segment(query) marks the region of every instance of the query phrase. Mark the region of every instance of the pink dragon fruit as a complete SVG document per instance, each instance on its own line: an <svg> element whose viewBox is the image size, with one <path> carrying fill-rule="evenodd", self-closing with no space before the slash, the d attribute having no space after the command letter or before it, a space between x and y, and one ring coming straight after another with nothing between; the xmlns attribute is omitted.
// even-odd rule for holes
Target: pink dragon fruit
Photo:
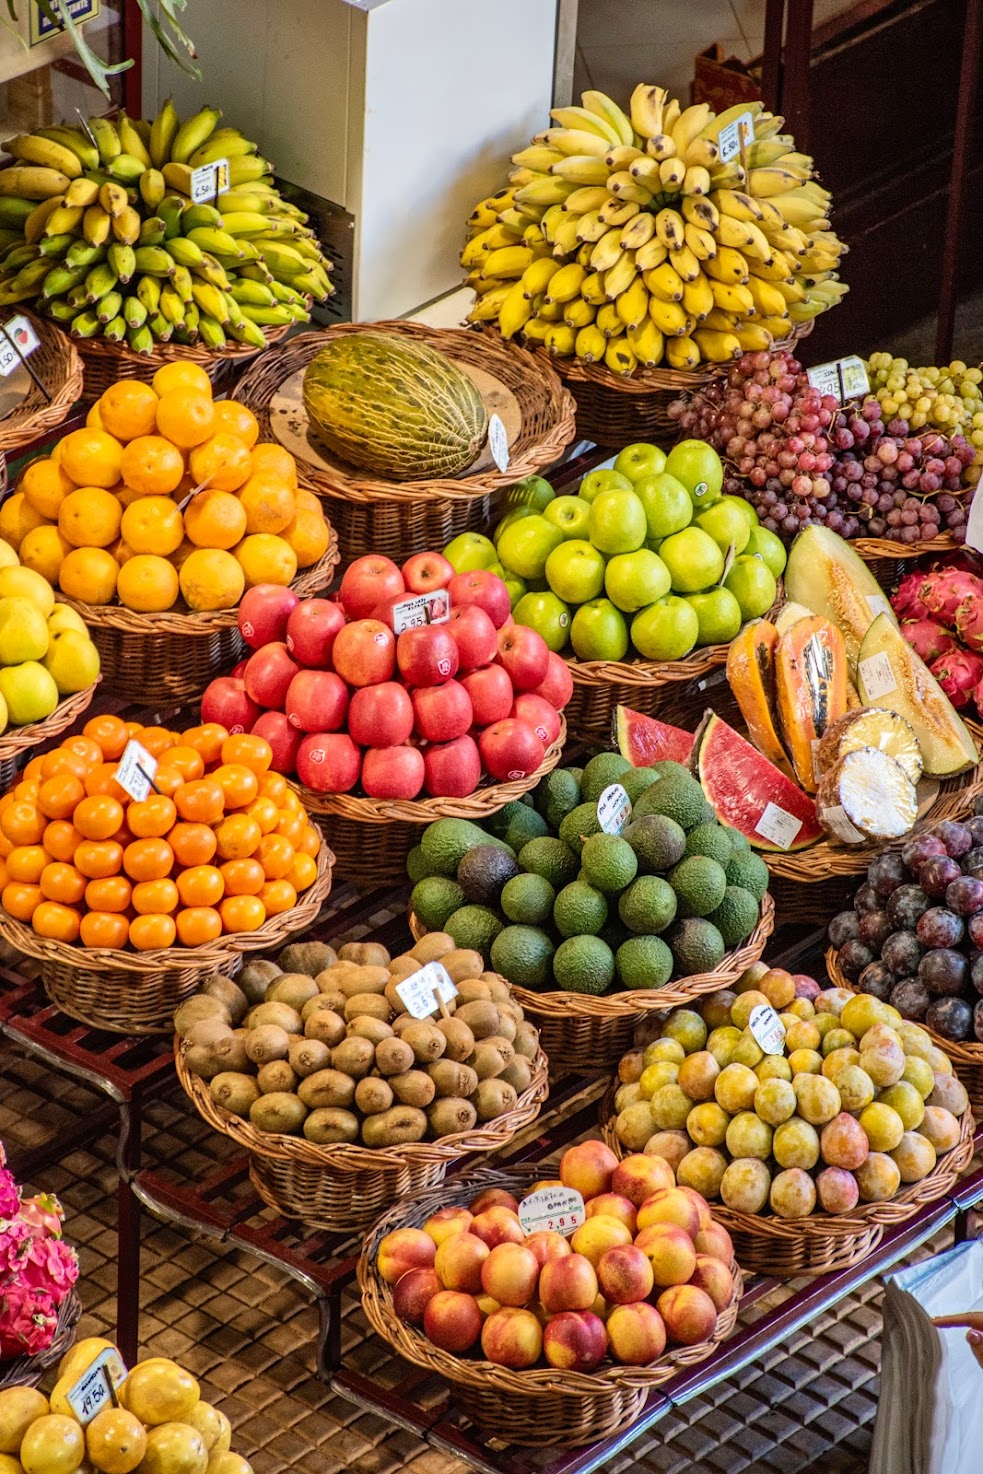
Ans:
<svg viewBox="0 0 983 1474"><path fill-rule="evenodd" d="M901 625L901 631L905 639L925 663L929 665L940 656L948 654L958 649L958 643L953 634L934 621L923 618L916 620L905 620Z"/></svg>
<svg viewBox="0 0 983 1474"><path fill-rule="evenodd" d="M948 627L954 626L956 611L963 602L970 599L983 599L983 581L972 574L962 571L944 571L925 576L918 596L930 616Z"/></svg>
<svg viewBox="0 0 983 1474"><path fill-rule="evenodd" d="M983 597L972 596L962 601L956 611L955 624L960 637L968 648L977 653L983 653Z"/></svg>
<svg viewBox="0 0 983 1474"><path fill-rule="evenodd" d="M920 598L920 593L925 581L924 571L916 571L905 576L890 601L893 609L900 620L907 621L918 621L929 617L929 611Z"/></svg>
<svg viewBox="0 0 983 1474"><path fill-rule="evenodd" d="M951 653L941 656L929 667L955 708L962 708L968 705L973 691L983 679L983 657L968 651L958 649Z"/></svg>
<svg viewBox="0 0 983 1474"><path fill-rule="evenodd" d="M57 1308L59 1303L50 1292L19 1283L11 1283L0 1289L0 1357L5 1358L23 1355L32 1355L50 1345L57 1327Z"/></svg>

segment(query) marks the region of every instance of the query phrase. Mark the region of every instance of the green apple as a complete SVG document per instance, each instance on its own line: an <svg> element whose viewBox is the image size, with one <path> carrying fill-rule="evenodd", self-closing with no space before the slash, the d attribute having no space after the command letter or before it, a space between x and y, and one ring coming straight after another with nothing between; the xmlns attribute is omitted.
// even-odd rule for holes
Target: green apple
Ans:
<svg viewBox="0 0 983 1474"><path fill-rule="evenodd" d="M75 630L66 630L53 637L42 664L54 680L60 695L72 694L84 690L95 682L100 672L99 652L87 633L81 634Z"/></svg>
<svg viewBox="0 0 983 1474"><path fill-rule="evenodd" d="M724 566L724 556L717 544L709 534L699 527L691 526L663 540L658 555L669 569L673 591L678 594L699 592L720 582Z"/></svg>
<svg viewBox="0 0 983 1474"><path fill-rule="evenodd" d="M551 551L563 541L562 531L539 514L533 514L514 523L503 532L498 545L498 557L505 567L525 579L537 579L543 576L547 559Z"/></svg>
<svg viewBox="0 0 983 1474"><path fill-rule="evenodd" d="M721 498L724 502L730 502L734 503L742 509L749 522L752 529L760 525L760 519L756 511L752 505L742 497L730 496L725 496Z"/></svg>
<svg viewBox="0 0 983 1474"><path fill-rule="evenodd" d="M647 535L647 521L644 507L633 491L629 489L610 489L601 491L591 504L589 524L590 542L603 553L620 554L632 552L641 547Z"/></svg>
<svg viewBox="0 0 983 1474"><path fill-rule="evenodd" d="M667 566L656 553L642 549L630 553L618 555L610 559L604 573L605 593L619 609L631 614L663 597L670 592L671 580Z"/></svg>
<svg viewBox="0 0 983 1474"><path fill-rule="evenodd" d="M723 471L720 459L713 447L701 440L690 439L679 442L670 452L666 462L666 471L677 478L687 489L695 505L702 507L716 500L721 494L723 479Z"/></svg>
<svg viewBox="0 0 983 1474"><path fill-rule="evenodd" d="M488 568L499 560L494 543L482 534L468 531L457 536L444 548L443 554L455 569L455 573L469 572Z"/></svg>
<svg viewBox="0 0 983 1474"><path fill-rule="evenodd" d="M610 468L599 468L589 473L581 482L578 491L578 495L589 502L593 502L601 491L614 489L621 490L632 490L632 482L625 476Z"/></svg>
<svg viewBox="0 0 983 1474"><path fill-rule="evenodd" d="M492 534L492 539L496 547L504 531L518 521L536 514L536 509L530 506L519 506L506 513L498 523Z"/></svg>
<svg viewBox="0 0 983 1474"><path fill-rule="evenodd" d="M687 601L696 612L699 628L697 642L699 646L729 643L738 633L743 622L741 609L736 598L726 587L717 587L706 592L689 595Z"/></svg>
<svg viewBox="0 0 983 1474"><path fill-rule="evenodd" d="M693 503L686 488L674 477L664 472L643 478L635 484L634 491L645 509L648 530L646 540L647 544L673 534L690 525L694 512Z"/></svg>
<svg viewBox="0 0 983 1474"><path fill-rule="evenodd" d="M742 617L745 621L763 616L773 605L777 592L776 578L762 557L744 555L735 560L724 581L724 585L734 596L740 608Z"/></svg>
<svg viewBox="0 0 983 1474"><path fill-rule="evenodd" d="M555 496L554 490L548 481L537 475L530 475L517 483L509 490L504 504L511 509L518 507L530 507L537 512L542 512Z"/></svg>
<svg viewBox="0 0 983 1474"><path fill-rule="evenodd" d="M687 655L696 643L699 633L699 621L695 611L687 600L670 595L640 611L631 622L631 638L638 652L648 659L658 661L678 660Z"/></svg>
<svg viewBox="0 0 983 1474"><path fill-rule="evenodd" d="M624 658L629 646L628 626L621 612L607 598L597 598L581 606L574 614L571 626L571 642L578 659L583 660L619 661Z"/></svg>
<svg viewBox="0 0 983 1474"><path fill-rule="evenodd" d="M0 670L0 695L6 704L9 721L13 726L20 726L45 719L53 712L59 701L59 692L54 678L45 667L35 661L25 661Z"/></svg>
<svg viewBox="0 0 983 1474"><path fill-rule="evenodd" d="M527 583L516 575L506 570L502 578L509 592L511 607L513 611L517 603L528 591Z"/></svg>
<svg viewBox="0 0 983 1474"><path fill-rule="evenodd" d="M587 539L589 530L590 503L581 497L566 495L554 498L543 513L547 520L559 527L565 539Z"/></svg>
<svg viewBox="0 0 983 1474"><path fill-rule="evenodd" d="M666 453L656 446L648 443L636 443L623 448L615 460L613 469L630 480L633 484L646 477L659 474L664 470L667 458Z"/></svg>
<svg viewBox="0 0 983 1474"><path fill-rule="evenodd" d="M787 552L779 537L767 529L757 526L752 529L748 543L743 551L746 556L758 556L764 561L777 580L783 574L787 560Z"/></svg>
<svg viewBox="0 0 983 1474"><path fill-rule="evenodd" d="M750 537L751 528L746 517L736 504L737 499L723 497L698 513L694 520L696 525L708 534L716 543L720 551L726 555L732 545L738 555L743 552Z"/></svg>
<svg viewBox="0 0 983 1474"><path fill-rule="evenodd" d="M571 616L568 605L553 592L537 593L529 592L519 600L514 609L514 619L516 623L530 627L538 632L552 651L559 652L564 649L570 637Z"/></svg>
<svg viewBox="0 0 983 1474"><path fill-rule="evenodd" d="M551 589L560 599L573 604L582 604L597 597L604 587L605 563L603 556L587 540L562 541L550 554L546 563L546 576Z"/></svg>

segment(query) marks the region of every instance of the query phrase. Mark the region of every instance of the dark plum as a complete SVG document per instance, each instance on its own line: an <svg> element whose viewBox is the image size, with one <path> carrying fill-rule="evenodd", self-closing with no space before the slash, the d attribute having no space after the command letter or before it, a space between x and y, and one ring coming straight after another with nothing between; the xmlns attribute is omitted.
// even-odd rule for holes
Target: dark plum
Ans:
<svg viewBox="0 0 983 1474"><path fill-rule="evenodd" d="M983 877L983 846L977 846L968 852L963 858L961 862L962 869L965 875L972 876L976 878Z"/></svg>
<svg viewBox="0 0 983 1474"><path fill-rule="evenodd" d="M857 982L858 991L869 994L883 1001L887 1001L897 980L896 976L882 961L874 961L867 965L863 970Z"/></svg>
<svg viewBox="0 0 983 1474"><path fill-rule="evenodd" d="M906 884L894 891L887 901L886 912L894 927L913 930L922 914L929 908L931 902L920 886L913 884Z"/></svg>
<svg viewBox="0 0 983 1474"><path fill-rule="evenodd" d="M880 950L883 943L893 930L892 924L885 911L865 912L859 919L859 939L876 952Z"/></svg>
<svg viewBox="0 0 983 1474"><path fill-rule="evenodd" d="M850 940L837 950L837 962L845 977L851 981L856 981L867 966L875 960L873 952L859 940Z"/></svg>
<svg viewBox="0 0 983 1474"><path fill-rule="evenodd" d="M932 833L921 833L904 845L901 851L901 857L904 864L909 870L913 870L926 860L934 856L941 856L947 853L944 843Z"/></svg>
<svg viewBox="0 0 983 1474"><path fill-rule="evenodd" d="M923 890L931 897L942 897L948 885L961 876L962 872L957 861L947 856L929 858L919 867L918 880Z"/></svg>
<svg viewBox="0 0 983 1474"><path fill-rule="evenodd" d="M907 977L898 982L892 990L888 1001L908 1020L922 1020L932 1000L927 988L917 977Z"/></svg>
<svg viewBox="0 0 983 1474"><path fill-rule="evenodd" d="M973 799L972 807L974 815L983 815L983 794Z"/></svg>
<svg viewBox="0 0 983 1474"><path fill-rule="evenodd" d="M970 876L964 876L948 885L945 894L946 906L961 916L968 917L983 911L983 879L977 879Z"/></svg>
<svg viewBox="0 0 983 1474"><path fill-rule="evenodd" d="M946 1039L956 1041L968 1039L973 1031L974 1011L963 999L954 996L935 1000L927 1010L924 1021L927 1026Z"/></svg>
<svg viewBox="0 0 983 1474"><path fill-rule="evenodd" d="M974 847L983 845L983 815L975 815L965 821L966 828L970 831L973 838Z"/></svg>
<svg viewBox="0 0 983 1474"><path fill-rule="evenodd" d="M898 976L904 978L912 975L916 972L924 950L913 932L905 930L891 933L885 940L881 948L881 960Z"/></svg>
<svg viewBox="0 0 983 1474"><path fill-rule="evenodd" d="M943 907L932 907L920 918L916 928L916 939L927 948L940 949L955 947L962 939L965 933L965 923L956 913Z"/></svg>
<svg viewBox="0 0 983 1474"><path fill-rule="evenodd" d="M983 1042L983 998L974 1006L974 1013L973 1017L975 1037L977 1041Z"/></svg>
<svg viewBox="0 0 983 1474"><path fill-rule="evenodd" d="M880 910L882 906L882 899L868 882L857 891L854 901L854 907L859 916L870 911Z"/></svg>
<svg viewBox="0 0 983 1474"><path fill-rule="evenodd" d="M905 881L905 867L900 854L885 852L875 857L868 866L867 875L868 882L879 896L886 898Z"/></svg>
<svg viewBox="0 0 983 1474"><path fill-rule="evenodd" d="M918 976L933 995L954 997L960 995L965 989L969 979L969 962L961 953L951 949L940 949L927 953L919 963Z"/></svg>
<svg viewBox="0 0 983 1474"><path fill-rule="evenodd" d="M975 990L978 994L983 995L983 952L972 961L970 971L971 982Z"/></svg>
<svg viewBox="0 0 983 1474"><path fill-rule="evenodd" d="M849 941L857 940L859 933L859 918L854 911L843 911L834 916L828 927L828 939L831 946L837 949Z"/></svg>
<svg viewBox="0 0 983 1474"><path fill-rule="evenodd" d="M934 833L942 842L945 846L946 852L950 857L957 859L968 852L973 846L973 836L967 825L956 821L943 821L934 827Z"/></svg>

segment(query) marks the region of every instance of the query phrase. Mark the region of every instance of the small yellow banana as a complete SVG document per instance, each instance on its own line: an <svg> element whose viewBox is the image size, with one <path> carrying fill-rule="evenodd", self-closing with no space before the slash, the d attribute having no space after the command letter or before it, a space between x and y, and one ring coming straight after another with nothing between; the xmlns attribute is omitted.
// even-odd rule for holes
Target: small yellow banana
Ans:
<svg viewBox="0 0 983 1474"><path fill-rule="evenodd" d="M545 292L552 277L561 269L559 263L550 256L545 256L532 261L524 270L520 279L523 290L526 296L531 299Z"/></svg>
<svg viewBox="0 0 983 1474"><path fill-rule="evenodd" d="M725 363L741 355L742 347L740 340L734 333L720 332L706 328L696 328L693 335L701 357L710 362Z"/></svg>
<svg viewBox="0 0 983 1474"><path fill-rule="evenodd" d="M691 371L697 367L701 358L700 348L693 338L687 335L667 338L665 346L666 356L672 369Z"/></svg>
<svg viewBox="0 0 983 1474"><path fill-rule="evenodd" d="M603 273L595 272L590 272L584 279L581 286L581 296L584 301L595 308L602 306L607 302L603 284Z"/></svg>
<svg viewBox="0 0 983 1474"><path fill-rule="evenodd" d="M679 302L683 300L686 284L668 261L655 268L645 271L643 278L647 291L667 302Z"/></svg>
<svg viewBox="0 0 983 1474"><path fill-rule="evenodd" d="M700 260L689 246L684 243L680 247L670 253L670 260L675 270L684 281L694 280L700 273L702 264Z"/></svg>
<svg viewBox="0 0 983 1474"><path fill-rule="evenodd" d="M630 286L637 275L634 253L630 251L624 251L615 265L607 270L604 275L604 287L606 296L610 301L614 301Z"/></svg>
<svg viewBox="0 0 983 1474"><path fill-rule="evenodd" d="M521 281L516 281L505 297L498 315L499 328L503 337L509 339L519 332L533 314L533 303L523 292Z"/></svg>
<svg viewBox="0 0 983 1474"><path fill-rule="evenodd" d="M686 167L681 187L683 192L688 195L704 196L709 193L711 186L710 174L706 168L700 165L690 165Z"/></svg>
<svg viewBox="0 0 983 1474"><path fill-rule="evenodd" d="M667 302L653 294L649 296L648 310L649 316L666 338L684 335L687 328L688 316L680 304L676 302Z"/></svg>
<svg viewBox="0 0 983 1474"><path fill-rule="evenodd" d="M632 93L629 105L630 120L635 133L646 139L663 132L663 112L669 95L664 88L642 83L637 85Z"/></svg>
<svg viewBox="0 0 983 1474"><path fill-rule="evenodd" d="M682 304L686 312L698 321L705 319L710 312L714 309L715 303L709 281L701 272L699 276L691 281L684 283L682 297Z"/></svg>
<svg viewBox="0 0 983 1474"><path fill-rule="evenodd" d="M639 270L644 271L653 269L669 259L671 253L658 237L653 237L643 246L636 249L636 265Z"/></svg>
<svg viewBox="0 0 983 1474"><path fill-rule="evenodd" d="M611 171L629 170L634 162L645 158L644 152L633 144L614 146L605 156L605 161Z"/></svg>
<svg viewBox="0 0 983 1474"><path fill-rule="evenodd" d="M608 181L608 187L617 197L622 202L634 203L641 207L650 208L654 205L654 197L651 191L643 185L639 184L630 172L625 169L611 174Z"/></svg>
<svg viewBox="0 0 983 1474"><path fill-rule="evenodd" d="M620 319L628 329L638 328L647 320L648 310L649 294L641 277L636 275L630 286L615 299L615 307Z"/></svg>
<svg viewBox="0 0 983 1474"><path fill-rule="evenodd" d="M581 329L577 333L575 343L575 353L578 358L588 362L601 361L604 357L608 341L597 325L590 325Z"/></svg>
<svg viewBox="0 0 983 1474"><path fill-rule="evenodd" d="M563 322L551 324L545 335L544 342L547 350L555 356L566 357L572 356L575 349L576 333L575 329Z"/></svg>
<svg viewBox="0 0 983 1474"><path fill-rule="evenodd" d="M554 302L565 303L578 296L587 273L584 268L576 263L571 263L560 268L549 280L545 289L545 302L550 303Z"/></svg>
<svg viewBox="0 0 983 1474"><path fill-rule="evenodd" d="M626 336L628 344L634 353L639 364L646 367L655 367L662 361L665 351L665 338L655 323L650 318L638 328L627 329Z"/></svg>
<svg viewBox="0 0 983 1474"><path fill-rule="evenodd" d="M598 309L595 321L598 328L604 335L606 339L619 336L624 332L624 326L618 314L614 303L609 302Z"/></svg>
<svg viewBox="0 0 983 1474"><path fill-rule="evenodd" d="M763 318L778 316L783 316L786 310L787 300L780 289L776 286L750 274L746 287L732 289L747 291L753 300L756 313ZM800 287L801 295L797 300L804 300L805 292Z"/></svg>
<svg viewBox="0 0 983 1474"><path fill-rule="evenodd" d="M547 131L544 136L545 143L550 147L567 156L586 155L588 154L603 158L611 145L609 139L601 134L589 132L584 129L564 128L554 128Z"/></svg>
<svg viewBox="0 0 983 1474"><path fill-rule="evenodd" d="M745 324L734 330L743 352L769 351L774 341L773 335L762 323L754 322Z"/></svg>
<svg viewBox="0 0 983 1474"><path fill-rule="evenodd" d="M594 211L598 211L601 207L610 197L609 193L605 187L588 185L574 190L563 203L562 209L574 214L581 215Z"/></svg>
<svg viewBox="0 0 983 1474"><path fill-rule="evenodd" d="M565 303L563 307L563 321L568 325L578 330L593 323L595 319L597 310L596 306L588 303L581 295Z"/></svg>
<svg viewBox="0 0 983 1474"><path fill-rule="evenodd" d="M623 201L612 195L598 211L600 218L609 226L622 226L636 216L640 210L639 204L632 201Z"/></svg>
<svg viewBox="0 0 983 1474"><path fill-rule="evenodd" d="M749 288L740 284L727 284L711 279L709 284L713 295L715 305L723 310L753 316L756 310L754 299Z"/></svg>
<svg viewBox="0 0 983 1474"><path fill-rule="evenodd" d="M681 190L687 173L686 166L680 158L675 157L662 161L659 166L659 172L661 187L664 191L676 192Z"/></svg>
<svg viewBox="0 0 983 1474"><path fill-rule="evenodd" d="M684 235L685 243L700 261L713 259L717 251L717 244L713 234L707 230L687 222L684 226Z"/></svg>
<svg viewBox="0 0 983 1474"><path fill-rule="evenodd" d="M655 215L656 231L659 239L669 250L677 250L684 244L683 225L682 217L674 210L669 208L664 208Z"/></svg>
<svg viewBox="0 0 983 1474"><path fill-rule="evenodd" d="M636 250L646 244L655 237L655 220L651 212L641 212L624 226L621 233L621 243L626 250Z"/></svg>
<svg viewBox="0 0 983 1474"><path fill-rule="evenodd" d="M483 275L487 278L514 278L521 277L526 267L532 263L534 256L530 248L517 245L510 245L491 251L482 264Z"/></svg>
<svg viewBox="0 0 983 1474"><path fill-rule="evenodd" d="M601 239L607 232L610 227L602 220L599 211L595 210L580 216L577 228L577 239L582 242L592 244Z"/></svg>
<svg viewBox="0 0 983 1474"><path fill-rule="evenodd" d="M605 235L593 245L591 260L591 267L594 272L603 272L608 270L619 261L623 253L623 248L621 244L621 229L616 226L609 229Z"/></svg>
<svg viewBox="0 0 983 1474"><path fill-rule="evenodd" d="M628 342L626 336L609 341L605 354L605 364L612 372L625 376L631 374L637 367L636 355Z"/></svg>
<svg viewBox="0 0 983 1474"><path fill-rule="evenodd" d="M703 269L706 275L720 283L745 283L749 275L747 261L739 251L729 247L720 246L715 257L704 262Z"/></svg>

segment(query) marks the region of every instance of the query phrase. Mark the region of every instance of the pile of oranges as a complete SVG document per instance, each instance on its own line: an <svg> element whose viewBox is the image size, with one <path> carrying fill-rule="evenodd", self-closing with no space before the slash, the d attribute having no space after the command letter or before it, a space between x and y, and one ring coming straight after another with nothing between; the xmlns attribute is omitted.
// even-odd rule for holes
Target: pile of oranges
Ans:
<svg viewBox="0 0 983 1474"><path fill-rule="evenodd" d="M260 428L250 409L232 400L213 401L211 381L197 364L169 363L160 367L151 384L125 378L109 387L88 414L86 426L64 437L49 456L28 463L13 495L0 506L0 533L16 550L23 565L40 573L69 597L91 605L119 604L136 612L162 612L184 603L195 612L235 608L245 588L262 583L285 585L326 553L331 535L316 496L298 487L295 458L277 444L257 444ZM196 487L202 488L182 507Z"/></svg>
<svg viewBox="0 0 983 1474"><path fill-rule="evenodd" d="M224 934L255 931L269 917L291 910L316 878L320 837L285 778L269 769L273 751L264 739L210 723L179 733L100 714L55 749L30 761L17 785L0 799L0 906L43 937L93 948L144 950L211 943ZM115 779L119 758L132 737L159 761L152 792L143 801L133 801Z"/></svg>

